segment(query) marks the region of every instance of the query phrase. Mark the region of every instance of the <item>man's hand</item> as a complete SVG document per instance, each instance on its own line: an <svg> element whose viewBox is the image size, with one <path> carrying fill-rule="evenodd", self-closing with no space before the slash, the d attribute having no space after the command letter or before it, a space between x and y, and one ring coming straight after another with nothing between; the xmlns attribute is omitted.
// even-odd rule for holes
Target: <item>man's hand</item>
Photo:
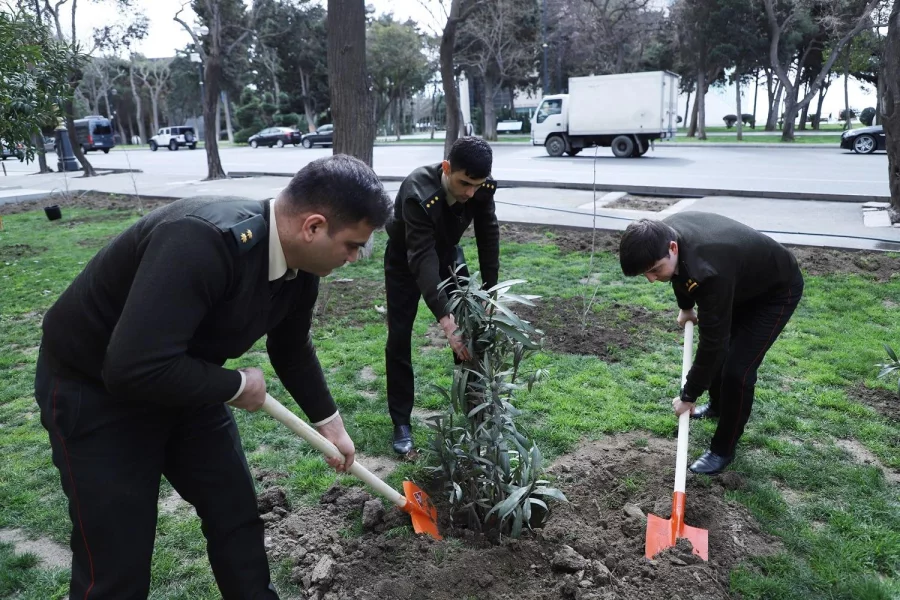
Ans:
<svg viewBox="0 0 900 600"><path fill-rule="evenodd" d="M335 445L344 457L344 461L338 458L326 458L326 462L338 472L347 472L354 462L355 456L355 447L353 442L346 431L340 413L334 419L323 425L317 428L318 432Z"/></svg>
<svg viewBox="0 0 900 600"><path fill-rule="evenodd" d="M457 327L454 316L451 313L441 318L440 324L448 340L453 351L460 360L464 361L468 361L470 357L468 350L461 336L456 334Z"/></svg>
<svg viewBox="0 0 900 600"><path fill-rule="evenodd" d="M265 379L261 370L257 368L243 368L238 370L244 374L246 380L244 389L240 395L229 403L231 406L254 412L262 407L266 397L266 386Z"/></svg>
<svg viewBox="0 0 900 600"><path fill-rule="evenodd" d="M675 397L672 402L674 410L676 414L679 418L681 414L688 411L691 415L694 414L695 403L691 402L683 402L680 397Z"/></svg>
<svg viewBox="0 0 900 600"><path fill-rule="evenodd" d="M698 323L698 318L695 309L685 310L681 309L678 315L677 320L679 326L683 328L687 321L692 321L696 326Z"/></svg>

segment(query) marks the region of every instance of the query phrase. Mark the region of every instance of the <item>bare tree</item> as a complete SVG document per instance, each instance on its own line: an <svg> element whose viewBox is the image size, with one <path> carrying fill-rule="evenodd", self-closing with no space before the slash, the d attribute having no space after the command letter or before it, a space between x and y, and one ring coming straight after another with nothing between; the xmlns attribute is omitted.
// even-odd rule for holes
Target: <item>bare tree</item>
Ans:
<svg viewBox="0 0 900 600"><path fill-rule="evenodd" d="M790 0L785 11L779 0L763 0L769 26L770 54L771 65L786 93L782 141L794 141L794 121L800 110L808 104L819 90L845 46L871 22L871 15L882 0L868 0L863 7L854 14L849 13L845 2L833 0L812 3L802 0ZM793 57L787 61L782 60L780 45L794 23L804 18L812 18L810 8L817 8L815 18L819 26L835 36L841 35L832 45L830 54L816 78L811 82L804 96L800 98L800 76L802 69L798 67L796 77L793 81L790 76ZM819 41L817 36L813 36L801 53L798 64L802 66Z"/></svg>
<svg viewBox="0 0 900 600"><path fill-rule="evenodd" d="M441 79L443 85L446 110L446 133L444 149L444 156L448 156L450 148L459 136L461 127L459 94L456 85L454 70L454 54L457 32L460 25L477 5L479 0L451 0L450 8L441 39L439 53Z"/></svg>
<svg viewBox="0 0 900 600"><path fill-rule="evenodd" d="M884 82L883 102L880 108L883 118L883 126L885 131L889 164L889 174L888 174L892 205L896 211L900 211L900 1L895 1L891 12L884 52L881 78Z"/></svg>
<svg viewBox="0 0 900 600"><path fill-rule="evenodd" d="M159 114L160 99L168 89L171 73L171 64L173 59L169 58L161 59L142 59L137 62L137 71L144 87L148 90L151 102L152 132L156 132L160 129Z"/></svg>
<svg viewBox="0 0 900 600"><path fill-rule="evenodd" d="M460 39L456 51L458 64L479 77L484 85L483 103L484 127L483 136L489 140L497 140L494 104L497 94L507 81L515 77L518 72L533 65L534 47L528 40L536 36L536 30L527 23L529 16L528 9L533 3L524 3L519 0L494 0L480 4L477 10L463 25L459 32ZM537 20L533 18L533 25L537 26Z"/></svg>
<svg viewBox="0 0 900 600"><path fill-rule="evenodd" d="M223 78L223 61L245 42L248 36L252 33L255 20L255 13L246 14L243 4L218 0L193 0L193 6L195 11L201 18L208 30L202 42L197 32L179 16L187 4L183 4L174 18L190 35L199 54L203 65L204 94L203 99L203 110L205 126L204 137L208 171L207 180L228 178L220 160L218 145L218 108Z"/></svg>
<svg viewBox="0 0 900 600"><path fill-rule="evenodd" d="M260 60L266 68L272 79L275 103L279 103L280 93L279 77L282 70L281 63L276 51L268 47L261 41L255 46L256 53Z"/></svg>
<svg viewBox="0 0 900 600"><path fill-rule="evenodd" d="M140 144L145 144L148 140L142 102L142 89L138 87L136 81L139 75L136 78L135 71L140 60L136 55L132 55L129 65L129 81L135 105L136 118L138 129L138 134L140 138Z"/></svg>

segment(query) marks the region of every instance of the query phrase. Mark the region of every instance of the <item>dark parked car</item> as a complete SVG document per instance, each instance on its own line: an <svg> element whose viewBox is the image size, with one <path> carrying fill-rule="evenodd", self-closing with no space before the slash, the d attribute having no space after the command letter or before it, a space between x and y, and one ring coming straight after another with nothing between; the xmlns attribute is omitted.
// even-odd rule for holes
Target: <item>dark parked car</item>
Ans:
<svg viewBox="0 0 900 600"><path fill-rule="evenodd" d="M13 157L22 160L24 153L24 145L21 143L10 144L0 138L0 160L5 160L8 158Z"/></svg>
<svg viewBox="0 0 900 600"><path fill-rule="evenodd" d="M302 144L304 148L311 148L316 145L333 145L333 124L328 124L317 128L316 132L304 134L302 137Z"/></svg>
<svg viewBox="0 0 900 600"><path fill-rule="evenodd" d="M853 151L862 154L870 154L878 150L886 150L886 139L883 127L882 125L849 130L843 133L841 139L841 148Z"/></svg>
<svg viewBox="0 0 900 600"><path fill-rule="evenodd" d="M75 121L76 138L81 146L83 152L95 150L101 150L105 153L109 153L110 149L116 145L111 122L107 118L97 115L91 115Z"/></svg>
<svg viewBox="0 0 900 600"><path fill-rule="evenodd" d="M251 147L256 148L260 146L265 146L269 147L276 146L280 148L288 144L292 144L295 146L301 142L301 135L299 131L286 127L271 127L265 129L250 137L248 141Z"/></svg>

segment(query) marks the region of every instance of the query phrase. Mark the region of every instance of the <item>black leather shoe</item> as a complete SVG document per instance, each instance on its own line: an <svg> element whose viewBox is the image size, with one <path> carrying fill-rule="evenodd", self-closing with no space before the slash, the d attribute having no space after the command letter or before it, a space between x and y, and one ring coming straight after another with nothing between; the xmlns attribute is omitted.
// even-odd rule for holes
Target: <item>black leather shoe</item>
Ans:
<svg viewBox="0 0 900 600"><path fill-rule="evenodd" d="M719 414L717 410L713 409L708 402L700 407L696 407L691 415L691 418L696 419L713 419L718 418Z"/></svg>
<svg viewBox="0 0 900 600"><path fill-rule="evenodd" d="M405 455L411 452L413 448L413 444L411 434L411 429L410 425L399 425L394 427L393 436L393 450L398 454Z"/></svg>
<svg viewBox="0 0 900 600"><path fill-rule="evenodd" d="M690 466L690 471L696 474L716 475L722 472L734 459L734 455L726 457L721 456L708 450Z"/></svg>

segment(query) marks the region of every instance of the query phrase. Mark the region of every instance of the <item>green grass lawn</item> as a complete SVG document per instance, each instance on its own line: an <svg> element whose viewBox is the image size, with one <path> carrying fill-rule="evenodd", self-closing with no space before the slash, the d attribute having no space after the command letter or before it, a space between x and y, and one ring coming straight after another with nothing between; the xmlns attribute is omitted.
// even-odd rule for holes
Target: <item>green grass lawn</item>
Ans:
<svg viewBox="0 0 900 600"><path fill-rule="evenodd" d="M686 136L686 134L681 133L673 139L677 143L694 142L703 143L746 143L783 144L782 139L780 134L765 135L744 135L742 140L739 142L735 133L731 130L732 134L727 136L719 135L711 136L704 140ZM794 144L825 144L839 146L840 142L840 134L823 134L821 135L801 135L795 136Z"/></svg>
<svg viewBox="0 0 900 600"><path fill-rule="evenodd" d="M848 390L859 383L896 389L896 382L876 380L874 364L883 360L882 341L900 345L900 276L881 283L858 276L807 277L806 296L761 370L755 409L734 467L747 477L747 487L727 494L753 512L764 530L781 538L784 550L773 556L752 560L732 573L731 591L746 598L807 599L811 598L884 599L900 596L900 505L897 486L890 485L879 468L854 462L835 442L854 439L891 469L900 469L900 425L849 399ZM42 314L97 250L138 216L132 213L67 209L62 221L48 222L42 211L5 216L0 238L0 363L4 384L0 390L0 528L16 528L66 544L69 529L65 502L33 396L33 376ZM680 335L652 324L634 334L644 340L643 347L619 350L613 363L590 357L543 353L530 366L548 368L551 377L521 396L522 428L533 436L549 459L572 450L579 441L632 430L645 430L648 435L671 436L675 426L669 399L677 393L681 361ZM386 335L381 296L367 296L352 313L322 321L314 333L320 359L357 449L371 456L390 454L390 420L386 409L383 352ZM670 287L622 277L613 254L562 253L551 244L503 244L501 277L528 279L518 292L540 294L547 303L556 298L580 298L593 292L578 282L594 271L602 283L592 310L605 311L640 305L675 319L676 308ZM151 598L197 600L218 598L197 519L189 509L161 515L154 556ZM315 502L335 477L320 458L289 431L266 415L235 411L251 467L288 472L287 489L292 502ZM13 556L11 546L0 544L0 597L41 600L65 596L67 572L42 568L32 556ZM447 352L413 352L422 408L442 408L437 394L428 390L427 383L450 384L452 367ZM379 234L375 259L343 268L329 277L381 282L384 236ZM259 366L267 373L272 394L292 405L275 378L262 344L231 366ZM706 422L692 426L691 458L704 451L715 426ZM276 563L272 569L285 596L299 593L287 580L290 568ZM422 304L413 343L424 344L430 317ZM388 480L395 486L421 466L405 464ZM415 429L417 446L426 444L426 428ZM336 293L337 286L326 279L321 293ZM360 375L366 365L377 375L373 381ZM471 262L476 251L469 238L465 248Z"/></svg>

